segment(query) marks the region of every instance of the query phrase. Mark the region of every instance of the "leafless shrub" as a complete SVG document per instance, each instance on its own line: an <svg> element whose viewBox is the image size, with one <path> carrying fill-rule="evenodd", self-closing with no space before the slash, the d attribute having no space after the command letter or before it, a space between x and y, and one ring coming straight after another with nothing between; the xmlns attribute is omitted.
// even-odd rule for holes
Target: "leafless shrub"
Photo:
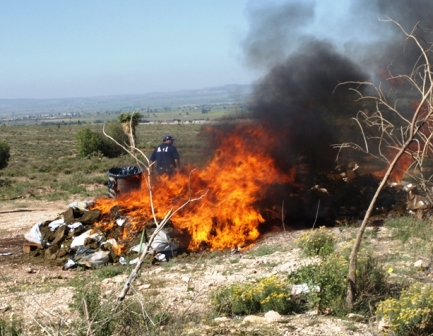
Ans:
<svg viewBox="0 0 433 336"><path fill-rule="evenodd" d="M411 32L407 32L399 23L387 17L386 22L391 22L399 27L405 36L407 41L413 41L419 49L420 54L410 74L399 74L395 75L388 69L389 75L387 80L392 83L404 83L410 87L412 92L416 97L412 104L412 111L403 111L399 105L399 99L393 99L394 103L391 102L381 88L370 82L346 82L339 85L352 84L357 84L357 88L348 89L357 93L360 101L373 102L374 109L370 114L360 110L354 119L360 127L364 141L362 145L351 142L335 145L336 148L352 148L367 154L373 155L387 164L387 170L379 185L369 206L358 232L350 257L350 263L348 275L348 288L346 300L349 307L353 306L356 284L356 260L363 234L379 194L386 184L392 172L396 170L397 162L406 156L413 160L411 167L413 171L421 171L427 160L433 153L433 146L432 142L433 134L433 82L430 57L431 51L431 45L425 46L424 42L419 36L420 29L417 24ZM423 174L414 175L431 199L431 193L428 189L427 185L431 177L426 179ZM370 149L373 142L376 148L375 153ZM373 135L368 133L366 129L374 129ZM373 92L368 94L363 92Z"/></svg>

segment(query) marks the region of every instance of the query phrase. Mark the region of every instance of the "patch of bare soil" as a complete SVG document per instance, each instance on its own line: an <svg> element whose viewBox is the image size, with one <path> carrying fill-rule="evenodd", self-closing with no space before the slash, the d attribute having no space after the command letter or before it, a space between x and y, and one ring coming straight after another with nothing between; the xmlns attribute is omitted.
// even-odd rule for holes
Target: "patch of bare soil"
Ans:
<svg viewBox="0 0 433 336"><path fill-rule="evenodd" d="M0 237L2 237L5 232L23 233L32 226L36 222L45 220L57 217L59 213L60 213L67 209L69 202L67 201L56 201L52 202L44 201L16 200L14 201L2 201L0 211Z"/></svg>
<svg viewBox="0 0 433 336"><path fill-rule="evenodd" d="M52 285L63 283L72 276L62 271L60 267L37 265L29 258L25 258L22 245L28 241L23 236L35 223L50 219L54 219L67 208L69 203L65 201L47 202L39 201L20 200L16 201L1 202L0 219L0 316L12 318L35 316L42 309L47 312L54 309L65 308L72 297L71 289L59 288L49 292L43 293L43 288L48 288L48 284ZM35 294L35 289L39 294Z"/></svg>
<svg viewBox="0 0 433 336"><path fill-rule="evenodd" d="M55 219L62 210L67 208L68 203L64 201L48 202L21 200L17 201L2 202L0 214L0 279L3 280L2 291L9 286L13 287L18 284L33 283L35 279L47 278L58 278L63 275L59 267L34 266L33 260L24 257L23 247L24 243L28 243L24 235L35 223L49 219ZM4 298L8 296L2 294L3 300Z"/></svg>
<svg viewBox="0 0 433 336"><path fill-rule="evenodd" d="M23 252L23 245L26 241L24 235L35 223L47 220L54 220L60 213L66 209L69 203L64 201L49 202L21 200L15 201L1 202L0 213L0 266L11 262L20 263ZM10 255L6 254L13 253Z"/></svg>

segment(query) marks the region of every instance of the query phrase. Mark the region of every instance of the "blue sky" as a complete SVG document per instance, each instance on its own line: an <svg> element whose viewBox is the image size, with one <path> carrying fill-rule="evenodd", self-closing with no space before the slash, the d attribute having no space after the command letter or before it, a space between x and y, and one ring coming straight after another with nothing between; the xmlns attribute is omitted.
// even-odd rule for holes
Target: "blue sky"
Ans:
<svg viewBox="0 0 433 336"><path fill-rule="evenodd" d="M23 98L57 98L128 94L195 89L230 84L249 84L263 74L260 70L248 68L244 59L241 43L249 31L249 8L271 2L239 0L71 0L15 0L0 2L0 99ZM329 19L330 1L321 0L318 7Z"/></svg>
<svg viewBox="0 0 433 336"><path fill-rule="evenodd" d="M249 28L244 14L247 1L204 1L132 0L124 1L96 0L88 1L78 0L1 1L0 8L0 56L1 60L0 75L0 98L49 98L142 93L156 91L168 91L200 88L234 83L243 84L249 83L254 77L253 72L242 65L239 41Z"/></svg>

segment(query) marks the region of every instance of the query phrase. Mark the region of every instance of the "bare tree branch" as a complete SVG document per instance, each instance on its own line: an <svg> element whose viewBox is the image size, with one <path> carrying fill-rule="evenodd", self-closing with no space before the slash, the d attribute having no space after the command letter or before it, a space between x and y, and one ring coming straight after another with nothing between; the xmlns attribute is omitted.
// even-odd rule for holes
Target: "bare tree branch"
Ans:
<svg viewBox="0 0 433 336"><path fill-rule="evenodd" d="M433 108L432 104L433 96L433 83L429 56L430 48L424 48L415 32L420 29L417 24L409 34L398 22L388 18L381 21L395 23L406 37L405 41L413 40L419 49L420 55L415 62L410 75L393 75L388 67L389 80L403 81L412 86L419 95L419 102L410 116L403 115L399 107L399 99L395 99L393 104L388 102L380 87L376 87L372 82L350 82L340 83L336 86L351 84L356 84L357 88L348 88L358 94L358 100L369 100L375 102L376 111L370 115L359 111L355 119L360 127L363 135L365 149L354 143L350 142L332 146L340 150L344 148L351 148L376 157L387 163L388 167L369 205L357 234L350 256L348 278L348 286L346 300L348 307L352 309L356 288L356 270L357 256L365 229L377 199L380 193L386 184L391 174L396 168L398 160L404 155L409 155L414 161L414 165L421 171L425 157L432 153L433 127L432 123ZM375 156L369 150L367 140L378 140L377 147L379 156ZM379 131L377 135L366 137L362 124ZM361 91L361 87L372 88L376 95L366 95ZM425 182L420 173L421 179L425 187ZM388 117L392 115L393 123ZM394 153L389 151L393 149Z"/></svg>
<svg viewBox="0 0 433 336"><path fill-rule="evenodd" d="M170 219L173 216L192 202L200 200L207 195L208 190L199 196L194 198L192 197L191 186L191 175L194 170L190 171L188 182L188 199L180 206L176 209L171 208L165 216L163 220L159 222L156 216L153 200L153 195L151 175L151 168L154 163L151 163L148 157L142 151L135 147L134 135L133 124L134 111L130 119L129 136L131 140L130 143L130 148L127 148L110 136L105 131L105 124L103 130L104 135L113 141L135 159L136 163L142 170L146 172L146 183L149 195L150 205L154 222L157 227L149 239L142 252L135 267L131 272L124 285L117 299L117 304L123 301L133 282L136 278L145 258L149 253L150 248L154 240L159 233ZM145 162L137 156L139 155L143 157Z"/></svg>

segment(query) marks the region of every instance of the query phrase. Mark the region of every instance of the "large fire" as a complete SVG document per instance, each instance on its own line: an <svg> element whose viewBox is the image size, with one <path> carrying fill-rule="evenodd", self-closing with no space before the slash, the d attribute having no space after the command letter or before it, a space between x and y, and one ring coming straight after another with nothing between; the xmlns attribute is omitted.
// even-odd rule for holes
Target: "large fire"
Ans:
<svg viewBox="0 0 433 336"><path fill-rule="evenodd" d="M276 169L273 160L265 150L271 145L271 141L261 127L255 125L254 129L250 126L237 126L230 134L212 129L219 145L212 158L204 168L195 170L190 174L192 167L185 169L172 177L162 176L155 177L152 184L153 200L156 217L162 219L171 208L176 209L187 201L189 197L196 198L207 193L202 199L192 202L172 217L173 225L179 229L187 229L191 238L188 248L195 250L204 244L214 250L235 247L256 240L259 235L258 226L265 221L255 203L261 199L270 185L287 181L291 178L290 174L283 174ZM144 229L145 224L153 219L146 179L143 180L141 189L112 199L102 198L96 200L94 208L101 210L103 219L95 226L105 231L114 228L116 224L110 213L115 207L132 219L128 230L123 230L123 236L119 239L126 241Z"/></svg>

